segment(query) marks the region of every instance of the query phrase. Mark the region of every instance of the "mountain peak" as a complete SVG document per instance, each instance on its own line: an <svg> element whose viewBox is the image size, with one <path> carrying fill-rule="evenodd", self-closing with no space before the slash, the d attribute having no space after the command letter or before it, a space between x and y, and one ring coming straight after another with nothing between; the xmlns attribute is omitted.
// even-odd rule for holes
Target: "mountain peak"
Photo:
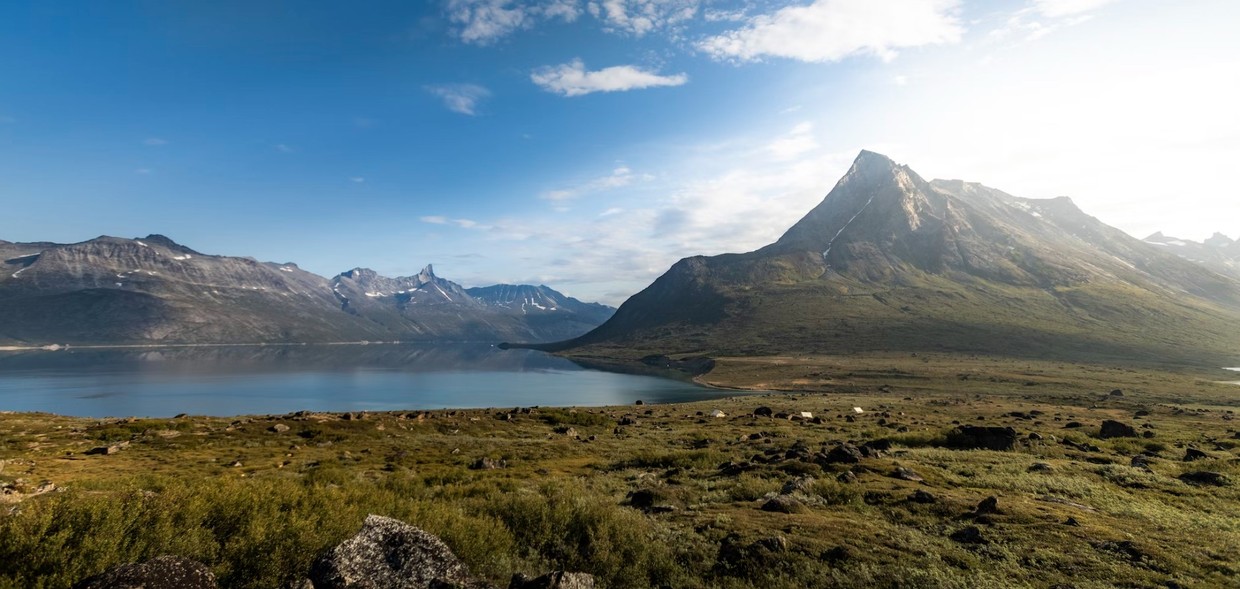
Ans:
<svg viewBox="0 0 1240 589"><path fill-rule="evenodd" d="M1205 241L1205 245L1216 247L1225 247L1235 243L1235 240L1221 233L1217 232Z"/></svg>
<svg viewBox="0 0 1240 589"><path fill-rule="evenodd" d="M422 282L429 282L436 278L437 278L434 273L433 266L432 264L427 264L420 272L418 275L418 279Z"/></svg>

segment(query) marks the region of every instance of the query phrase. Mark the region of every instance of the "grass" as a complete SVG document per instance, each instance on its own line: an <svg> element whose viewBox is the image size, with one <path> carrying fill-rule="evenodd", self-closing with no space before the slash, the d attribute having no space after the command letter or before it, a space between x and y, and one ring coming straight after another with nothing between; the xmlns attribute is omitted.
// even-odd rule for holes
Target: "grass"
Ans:
<svg viewBox="0 0 1240 589"><path fill-rule="evenodd" d="M274 587L304 576L316 554L355 533L370 512L395 517L439 535L476 573L502 585L513 572L538 573L557 568L592 572L608 588L957 587L1090 587L1235 586L1240 575L1240 461L1235 440L1240 389L1176 371L952 356L871 355L850 357L786 356L724 360L706 379L721 385L796 390L684 405L563 409L436 411L419 418L386 412L347 422L336 415L96 420L29 414L0 414L0 513L0 587L63 588L113 565L170 553L196 558L212 568L226 587ZM1023 438L1013 451L953 450L944 445L958 423L1013 426ZM891 450L851 466L783 458L798 443L816 454L841 442L881 440L891 441ZM789 481L808 476L814 479L792 494L806 509L790 514L765 512L760 507ZM1119 419L1156 437L1099 439L1098 427L1103 419ZM1198 487L1180 481L1180 473L1213 470L1231 478L1230 487ZM750 417L759 405L783 412L812 411L823 423ZM967 526L979 527L984 544L959 543L950 537ZM652 491L654 510L629 506L631 492ZM487 471L470 468L480 457L503 459L508 466ZM978 502L996 496L1000 512L975 518ZM93 446L130 442L112 455L86 455ZM892 477L897 466L915 471L923 483ZM1208 452L1205 460L1182 462L1189 446ZM1129 466L1138 453L1152 455L1148 469ZM933 495L931 503L911 500L917 489ZM1068 446L1061 440L1098 447L1096 453ZM269 431L276 422L290 426L284 434ZM37 494L44 480L60 489ZM747 466L736 472L720 470L727 463ZM718 407L730 417L703 417ZM850 469L856 482L836 480Z"/></svg>

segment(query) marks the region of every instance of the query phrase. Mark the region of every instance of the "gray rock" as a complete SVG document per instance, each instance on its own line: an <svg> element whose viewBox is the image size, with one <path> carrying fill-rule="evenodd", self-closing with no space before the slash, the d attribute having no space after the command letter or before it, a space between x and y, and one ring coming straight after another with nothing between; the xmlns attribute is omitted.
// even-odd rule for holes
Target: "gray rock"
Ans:
<svg viewBox="0 0 1240 589"><path fill-rule="evenodd" d="M73 589L214 589L218 587L214 574L204 565L196 561L176 556L160 556L144 563L134 563L117 566L103 573L84 580L75 585Z"/></svg>
<svg viewBox="0 0 1240 589"><path fill-rule="evenodd" d="M959 449L986 449L1000 451L1010 450L1015 446L1017 439L1017 431L1010 427L970 426L959 426L948 435L948 446Z"/></svg>
<svg viewBox="0 0 1240 589"><path fill-rule="evenodd" d="M807 511L806 507L797 500L785 495L779 495L769 500L761 506L762 511L777 513L793 514L800 513Z"/></svg>
<svg viewBox="0 0 1240 589"><path fill-rule="evenodd" d="M514 575L508 589L595 589L595 581L593 576L585 573L555 571L530 580L523 575Z"/></svg>
<svg viewBox="0 0 1240 589"><path fill-rule="evenodd" d="M309 576L316 589L427 589L439 587L462 587L483 589L490 586L472 579L467 569L440 539L418 528L390 518L370 514L357 535L326 551L315 560Z"/></svg>
<svg viewBox="0 0 1240 589"><path fill-rule="evenodd" d="M1138 437L1136 430L1130 425L1114 420L1106 420L1102 422L1099 436L1103 439L1125 437Z"/></svg>

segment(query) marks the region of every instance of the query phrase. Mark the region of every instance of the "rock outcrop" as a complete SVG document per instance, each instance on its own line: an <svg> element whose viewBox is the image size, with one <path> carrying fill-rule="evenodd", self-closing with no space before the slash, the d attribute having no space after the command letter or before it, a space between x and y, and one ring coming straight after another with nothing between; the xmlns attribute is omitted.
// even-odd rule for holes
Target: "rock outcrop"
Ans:
<svg viewBox="0 0 1240 589"><path fill-rule="evenodd" d="M192 560L176 556L161 556L143 563L134 563L117 566L103 573L86 579L74 585L74 589L214 589L218 587L215 576L205 565Z"/></svg>

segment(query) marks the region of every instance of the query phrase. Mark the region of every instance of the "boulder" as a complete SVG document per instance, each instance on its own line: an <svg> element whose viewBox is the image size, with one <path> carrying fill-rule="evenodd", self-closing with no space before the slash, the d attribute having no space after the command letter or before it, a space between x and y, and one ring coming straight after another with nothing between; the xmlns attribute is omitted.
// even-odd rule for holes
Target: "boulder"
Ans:
<svg viewBox="0 0 1240 589"><path fill-rule="evenodd" d="M806 507L798 501L787 495L779 495L772 498L762 505L762 511L789 514L802 513L807 511Z"/></svg>
<svg viewBox="0 0 1240 589"><path fill-rule="evenodd" d="M465 566L439 538L418 528L394 519L370 514L357 535L326 551L315 560L310 570L310 578L316 589L427 589L441 587L461 587L482 589L490 586L473 580Z"/></svg>
<svg viewBox="0 0 1240 589"><path fill-rule="evenodd" d="M1229 485L1228 479L1221 473L1206 471L1195 471L1183 473L1179 477L1180 480L1188 484L1200 486L1225 486Z"/></svg>
<svg viewBox="0 0 1240 589"><path fill-rule="evenodd" d="M753 411L753 415L757 417L773 417L773 410L769 407L762 406L757 408Z"/></svg>
<svg viewBox="0 0 1240 589"><path fill-rule="evenodd" d="M1015 446L1017 439L1017 431L1011 427L981 426L971 426L965 425L956 428L949 433L947 445L952 448L963 449L984 449L1000 451L1011 450Z"/></svg>
<svg viewBox="0 0 1240 589"><path fill-rule="evenodd" d="M789 495L795 493L808 493L813 487L815 480L812 476L803 476L788 481L781 487L780 495Z"/></svg>
<svg viewBox="0 0 1240 589"><path fill-rule="evenodd" d="M990 515L999 513L998 502L997 497L991 496L979 502L974 511L974 516L986 515Z"/></svg>
<svg viewBox="0 0 1240 589"><path fill-rule="evenodd" d="M1210 456L1205 452L1195 448L1186 448L1186 452L1183 461L1188 462L1210 458Z"/></svg>
<svg viewBox="0 0 1240 589"><path fill-rule="evenodd" d="M134 563L117 566L103 573L84 580L75 585L73 589L214 589L218 587L214 574L204 565L193 560L176 556L160 556L143 563Z"/></svg>
<svg viewBox="0 0 1240 589"><path fill-rule="evenodd" d="M1102 422L1099 437L1104 439L1126 437L1138 437L1136 430L1130 425L1114 420L1106 420Z"/></svg>
<svg viewBox="0 0 1240 589"><path fill-rule="evenodd" d="M275 433L284 433L289 431L291 427L281 423L277 423L268 428L268 431Z"/></svg>
<svg viewBox="0 0 1240 589"><path fill-rule="evenodd" d="M980 529L974 526L968 526L953 533L948 537L953 541L964 544L983 544L988 543L983 536Z"/></svg>
<svg viewBox="0 0 1240 589"><path fill-rule="evenodd" d="M852 464L859 463L863 457L861 450L854 445L847 443L843 443L829 450L826 454L820 454L816 461L825 464Z"/></svg>
<svg viewBox="0 0 1240 589"><path fill-rule="evenodd" d="M530 580L523 574L514 575L508 589L595 589L595 581L592 575L584 573L579 573L560 571L555 571Z"/></svg>
<svg viewBox="0 0 1240 589"><path fill-rule="evenodd" d="M506 460L500 459L493 459L489 457L482 457L470 464L469 468L473 470L493 470L507 467Z"/></svg>

